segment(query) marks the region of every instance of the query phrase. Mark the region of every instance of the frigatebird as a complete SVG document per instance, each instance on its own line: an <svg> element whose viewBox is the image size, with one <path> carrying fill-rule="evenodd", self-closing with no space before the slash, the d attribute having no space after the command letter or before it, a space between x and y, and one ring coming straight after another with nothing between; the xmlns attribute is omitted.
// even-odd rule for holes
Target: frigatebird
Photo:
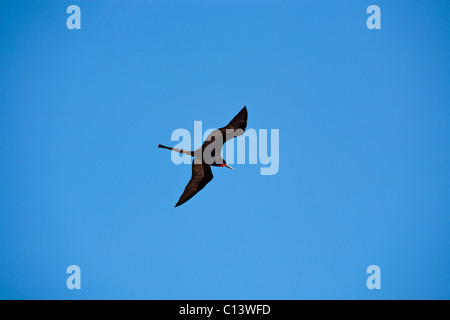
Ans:
<svg viewBox="0 0 450 320"><path fill-rule="evenodd" d="M167 149L194 157L192 165L192 176L185 189L175 206L177 207L188 201L190 199L207 185L213 178L211 166L220 167L226 167L235 170L231 167L230 167L220 155L224 143L233 138L243 134L247 125L247 116L248 116L246 107L244 107L226 126L213 131L207 138L201 147L194 151L190 151L164 146L159 143L158 148L163 148Z"/></svg>

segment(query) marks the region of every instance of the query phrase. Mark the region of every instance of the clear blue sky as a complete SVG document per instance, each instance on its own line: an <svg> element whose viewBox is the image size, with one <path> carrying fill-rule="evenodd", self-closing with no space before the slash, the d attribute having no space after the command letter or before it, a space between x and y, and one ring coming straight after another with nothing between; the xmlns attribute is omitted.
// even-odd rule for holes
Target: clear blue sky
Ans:
<svg viewBox="0 0 450 320"><path fill-rule="evenodd" d="M446 1L248 1L0 1L0 299L13 299L415 299L450 299L450 3ZM234 165L237 171L213 167L214 180L194 198L179 208L173 208L191 175L190 165L173 165L169 151L155 148L160 143L169 145L172 131L178 128L192 129L194 120L203 120L204 129L225 125L245 104L249 110L248 128L280 130L280 170L275 176L260 176L260 165ZM81 266L81 291L66 289L66 267L73 264ZM381 7L381 30L366 29L366 8L373 3ZM373 264L381 266L381 290L366 289L366 268ZM66 29L67 7L72 4L80 5L82 30Z"/></svg>

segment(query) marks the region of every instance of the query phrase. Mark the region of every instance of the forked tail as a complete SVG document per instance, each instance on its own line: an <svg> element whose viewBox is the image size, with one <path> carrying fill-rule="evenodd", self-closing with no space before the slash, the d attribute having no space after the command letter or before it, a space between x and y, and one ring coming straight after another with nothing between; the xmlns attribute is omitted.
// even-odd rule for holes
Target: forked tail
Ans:
<svg viewBox="0 0 450 320"><path fill-rule="evenodd" d="M158 148L162 148L170 150L184 154L188 155L193 156L193 152L192 151L188 151L181 149L180 149L169 147L159 144L158 147Z"/></svg>

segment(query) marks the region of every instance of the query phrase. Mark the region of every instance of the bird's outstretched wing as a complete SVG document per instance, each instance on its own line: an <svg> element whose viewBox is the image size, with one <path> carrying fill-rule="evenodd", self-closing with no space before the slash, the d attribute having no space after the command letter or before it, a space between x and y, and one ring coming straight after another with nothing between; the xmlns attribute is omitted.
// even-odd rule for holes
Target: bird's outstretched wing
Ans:
<svg viewBox="0 0 450 320"><path fill-rule="evenodd" d="M248 115L245 105L244 108L230 121L228 125L219 129L213 131L207 138L205 142L202 147L203 149L210 144L215 142L216 138L220 136L222 137L221 145L218 145L218 150L220 151L224 143L231 139L243 134L246 128Z"/></svg>
<svg viewBox="0 0 450 320"><path fill-rule="evenodd" d="M201 163L197 163L195 158L192 165L192 176L185 189L179 200L175 206L175 207L179 206L187 201L193 197L197 193L207 185L213 178L212 172L211 170L211 166L203 162Z"/></svg>
<svg viewBox="0 0 450 320"><path fill-rule="evenodd" d="M224 134L226 133L226 130L232 131L236 131L236 135L234 136L228 137L226 138L228 139L223 141L225 142L236 136L242 135L246 128L248 115L246 107L244 105L244 108L232 119L228 125L217 130L221 131L223 135ZM240 130L237 129L242 129Z"/></svg>

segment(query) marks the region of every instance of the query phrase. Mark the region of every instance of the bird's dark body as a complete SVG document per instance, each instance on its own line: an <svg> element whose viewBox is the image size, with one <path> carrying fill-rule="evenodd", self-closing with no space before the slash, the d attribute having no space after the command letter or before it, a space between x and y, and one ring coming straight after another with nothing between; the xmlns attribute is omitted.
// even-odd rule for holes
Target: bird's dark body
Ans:
<svg viewBox="0 0 450 320"><path fill-rule="evenodd" d="M211 133L201 147L194 151L189 151L158 145L158 147L167 149L193 156L194 158L192 166L192 176L179 200L175 206L176 207L186 202L202 189L214 178L211 170L211 166L228 166L225 161L220 156L221 150L225 142L244 133L247 123L247 110L245 106L230 122L227 126L216 130Z"/></svg>

